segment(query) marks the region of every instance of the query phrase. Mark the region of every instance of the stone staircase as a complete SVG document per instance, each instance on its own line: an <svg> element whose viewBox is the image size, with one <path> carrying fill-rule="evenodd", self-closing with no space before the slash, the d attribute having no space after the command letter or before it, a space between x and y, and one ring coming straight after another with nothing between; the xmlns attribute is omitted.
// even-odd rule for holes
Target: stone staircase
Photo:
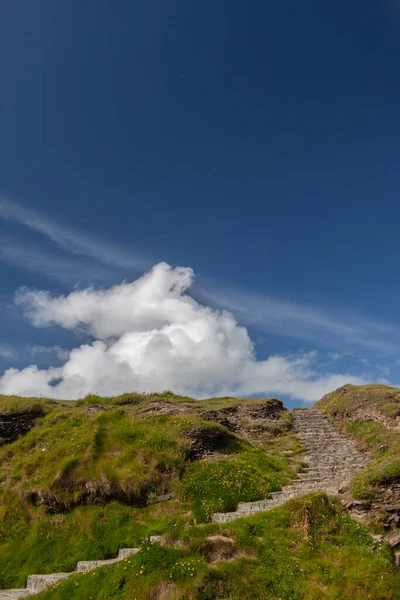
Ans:
<svg viewBox="0 0 400 600"><path fill-rule="evenodd" d="M258 512L265 511L279 506L291 499L296 498L318 491L323 491L330 495L337 495L340 489L349 484L352 477L368 463L369 457L358 450L354 442L338 431L321 410L313 409L294 409L293 414L294 429L297 436L302 440L306 450L306 456L302 457L308 466L306 471L299 474L299 478L279 491L272 493L269 499L253 502L239 503L237 510L229 513L213 513L212 521L218 523L224 523L240 517L246 517Z"/></svg>
<svg viewBox="0 0 400 600"><path fill-rule="evenodd" d="M92 561L82 561L78 562L74 571L67 573L43 574L39 574L30 575L27 579L26 588L20 589L0 590L0 600L16 600L37 594L57 584L61 581L72 575L79 573L87 572L103 566L109 565L125 559L139 552L141 548L124 548L119 550L117 557L113 559ZM161 540L161 536L150 536L149 541L152 543L159 543Z"/></svg>

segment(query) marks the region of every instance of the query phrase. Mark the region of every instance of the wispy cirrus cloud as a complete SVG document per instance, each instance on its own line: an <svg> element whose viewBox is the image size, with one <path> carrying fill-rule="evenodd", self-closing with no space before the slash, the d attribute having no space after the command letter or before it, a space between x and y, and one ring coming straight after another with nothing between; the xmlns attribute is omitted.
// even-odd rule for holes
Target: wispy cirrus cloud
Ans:
<svg viewBox="0 0 400 600"><path fill-rule="evenodd" d="M76 255L89 257L102 264L123 269L142 271L150 267L153 261L129 250L124 250L110 243L72 228L61 224L36 211L3 197L0 201L0 218L19 224L50 239L62 249Z"/></svg>
<svg viewBox="0 0 400 600"><path fill-rule="evenodd" d="M199 297L204 300L216 306L225 308L231 311L239 321L249 326L255 326L267 332L310 342L326 348L337 349L338 351L362 349L389 355L400 353L400 327L396 324L389 324L349 311L339 316L317 308L281 299L274 298L232 288L223 287L211 281L205 281L199 288Z"/></svg>
<svg viewBox="0 0 400 600"><path fill-rule="evenodd" d="M81 284L94 283L104 284L114 282L118 271L121 279L125 276L125 271L119 270L100 264L94 260L74 256L67 253L48 252L39 246L29 242L9 236L3 236L0 241L0 261L33 273L42 274L51 279L73 286Z"/></svg>
<svg viewBox="0 0 400 600"><path fill-rule="evenodd" d="M6 359L12 359L16 358L16 353L15 349L7 345L1 344L0 345L0 357Z"/></svg>

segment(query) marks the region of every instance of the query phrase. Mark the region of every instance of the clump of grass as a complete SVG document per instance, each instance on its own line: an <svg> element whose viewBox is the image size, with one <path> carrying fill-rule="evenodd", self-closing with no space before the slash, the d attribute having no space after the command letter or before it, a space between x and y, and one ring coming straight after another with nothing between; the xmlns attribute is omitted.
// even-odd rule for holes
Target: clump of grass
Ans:
<svg viewBox="0 0 400 600"><path fill-rule="evenodd" d="M195 463L187 470L182 483L184 497L192 499L194 512L199 521L207 521L213 512L220 512L235 510L239 501L252 501L267 498L271 492L277 490L295 474L288 467L284 461L261 452L248 451L224 460Z"/></svg>
<svg viewBox="0 0 400 600"><path fill-rule="evenodd" d="M117 409L87 415L81 411L70 414L56 409L27 434L12 445L0 448L0 476L3 490L11 489L22 497L28 498L35 504L44 506L50 510L67 510L78 504L102 502L117 499L133 504L145 504L150 493L165 493L183 470L189 451L188 442L168 418L147 420L132 419L128 413Z"/></svg>
<svg viewBox="0 0 400 600"><path fill-rule="evenodd" d="M29 412L46 414L57 406L57 402L49 399L37 398L26 398L15 396L8 396L0 395L0 415Z"/></svg>
<svg viewBox="0 0 400 600"><path fill-rule="evenodd" d="M400 389L393 387L377 384L369 384L361 386L347 384L330 393L316 403L316 406L325 410L331 414L338 416L350 416L358 410L363 410L374 409L376 413L389 418L394 418L400 414Z"/></svg>

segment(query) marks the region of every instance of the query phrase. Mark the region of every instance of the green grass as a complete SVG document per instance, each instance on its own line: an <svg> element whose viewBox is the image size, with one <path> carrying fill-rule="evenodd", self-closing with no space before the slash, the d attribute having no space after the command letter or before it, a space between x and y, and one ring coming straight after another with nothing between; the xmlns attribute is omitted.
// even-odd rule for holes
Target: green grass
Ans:
<svg viewBox="0 0 400 600"><path fill-rule="evenodd" d="M274 429L283 435L267 430L260 448L217 423L201 418L206 411L232 408L239 404L252 409L268 405L268 401L219 399L202 402L175 396L169 392L158 395L127 394L114 398L89 397L77 402L49 402L43 418L38 419L30 431L13 443L0 447L0 588L24 586L26 575L71 570L79 560L101 559L115 556L120 547L136 547L149 535L161 533L175 535L196 520L207 518L205 506L233 506L240 501L266 494L294 474L281 449L295 445L289 432L288 412L283 410L274 417ZM195 462L191 460L191 440L210 434L215 441L216 460ZM36 399L23 399L21 403L4 397L0 402L9 410L20 411L23 404L28 409L36 404ZM227 470L228 481L237 482L233 491L220 485L220 465ZM174 499L163 503L152 504L159 494L174 493ZM198 496L193 491L200 485L203 505L199 507ZM244 470L249 470L244 479L245 485L239 484ZM243 431L252 424L243 420Z"/></svg>
<svg viewBox="0 0 400 600"><path fill-rule="evenodd" d="M400 434L392 431L388 431L386 427L378 423L370 421L366 422L350 422L346 423L346 427L349 433L359 442L361 446L370 451L373 460L358 474L354 478L352 482L352 490L355 497L361 499L374 499L377 495L379 486L395 481L400 479Z"/></svg>
<svg viewBox="0 0 400 600"><path fill-rule="evenodd" d="M394 418L400 414L400 389L393 387L377 384L371 384L360 386L348 384L328 394L316 403L317 407L324 409L337 416L349 416L357 410L374 409L379 414L390 419Z"/></svg>
<svg viewBox="0 0 400 600"><path fill-rule="evenodd" d="M112 598L117 600L157 598L195 600L228 600L232 599L255 600L365 600L391 600L400 598L400 580L388 548L374 542L365 529L351 520L338 501L328 498L322 493L292 501L279 509L227 524L187 528L179 537L179 547L164 547L156 545L145 545L142 552L124 562L89 573L71 577L60 585L37 596L38 600L104 600ZM210 546L228 539L235 552L231 559L209 563Z"/></svg>
<svg viewBox="0 0 400 600"><path fill-rule="evenodd" d="M85 502L91 503L116 498L135 505L145 504L150 493L168 491L172 480L181 473L189 452L189 444L182 434L180 425L167 418L140 420L119 409L113 409L88 415L81 411L67 411L56 409L44 418L26 435L12 445L0 447L0 479L3 491L10 490L38 505L43 505L50 510L66 510Z"/></svg>
<svg viewBox="0 0 400 600"><path fill-rule="evenodd" d="M0 588L23 587L29 574L71 571L79 560L94 560L115 557L119 548L143 546L143 551L126 561L85 574L74 575L59 586L40 594L37 600L123 600L128 599L201 600L321 600L387 600L400 599L399 579L389 549L374 542L364 529L350 520L339 503L320 494L294 501L274 511L222 525L208 523L211 512L235 509L238 502L264 498L294 477L301 463L288 455L301 456L301 445L291 432L290 414L275 400L212 399L200 402L167 392L163 394L126 394L113 398L87 397L75 403L44 401L43 415L29 432L14 443L0 447ZM374 427L354 424L353 434L371 448L376 444L376 461L388 460L389 470L396 441ZM38 399L0 398L0 413L32 410ZM193 444L200 435L215 442L211 458L194 461ZM210 419L210 410L220 420L231 419L241 426L237 433ZM150 545L145 540L155 534L164 534L167 546ZM251 417L264 409L271 410L271 417L260 421ZM173 493L173 499L154 504L157 494Z"/></svg>
<svg viewBox="0 0 400 600"><path fill-rule="evenodd" d="M0 415L13 413L38 412L45 414L57 405L57 402L52 400L40 398L26 398L15 396L8 396L0 395Z"/></svg>
<svg viewBox="0 0 400 600"><path fill-rule="evenodd" d="M239 501L251 501L268 498L270 493L280 489L291 478L295 477L295 473L289 468L286 461L273 456L268 456L260 451L254 451L245 452L226 460L195 463L187 470L183 483L183 496L193 500L195 517L201 522L208 520L213 512L223 512L235 510Z"/></svg>

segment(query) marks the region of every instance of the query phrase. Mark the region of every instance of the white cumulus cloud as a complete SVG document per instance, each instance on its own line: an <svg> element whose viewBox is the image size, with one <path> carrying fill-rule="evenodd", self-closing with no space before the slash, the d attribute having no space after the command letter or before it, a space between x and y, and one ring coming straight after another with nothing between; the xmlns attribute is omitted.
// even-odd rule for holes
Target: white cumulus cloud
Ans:
<svg viewBox="0 0 400 600"><path fill-rule="evenodd" d="M299 356L271 356L265 360L257 360L255 349L246 328L240 326L230 312L210 308L199 303L187 293L193 281L193 271L188 268L173 268L164 262L154 266L152 270L133 282L120 284L107 289L87 289L74 291L68 295L55 297L48 292L23 289L16 294L16 302L37 328L56 324L68 329L85 329L92 337L92 341L72 350L61 367L45 369L32 365L21 370L8 369L0 379L0 394L36 395L68 399L76 399L91 393L110 395L131 391L162 391L166 389L200 398L216 395L284 394L310 403L327 392L347 382L362 383L362 379L346 374L318 374L316 353L310 353Z"/></svg>

